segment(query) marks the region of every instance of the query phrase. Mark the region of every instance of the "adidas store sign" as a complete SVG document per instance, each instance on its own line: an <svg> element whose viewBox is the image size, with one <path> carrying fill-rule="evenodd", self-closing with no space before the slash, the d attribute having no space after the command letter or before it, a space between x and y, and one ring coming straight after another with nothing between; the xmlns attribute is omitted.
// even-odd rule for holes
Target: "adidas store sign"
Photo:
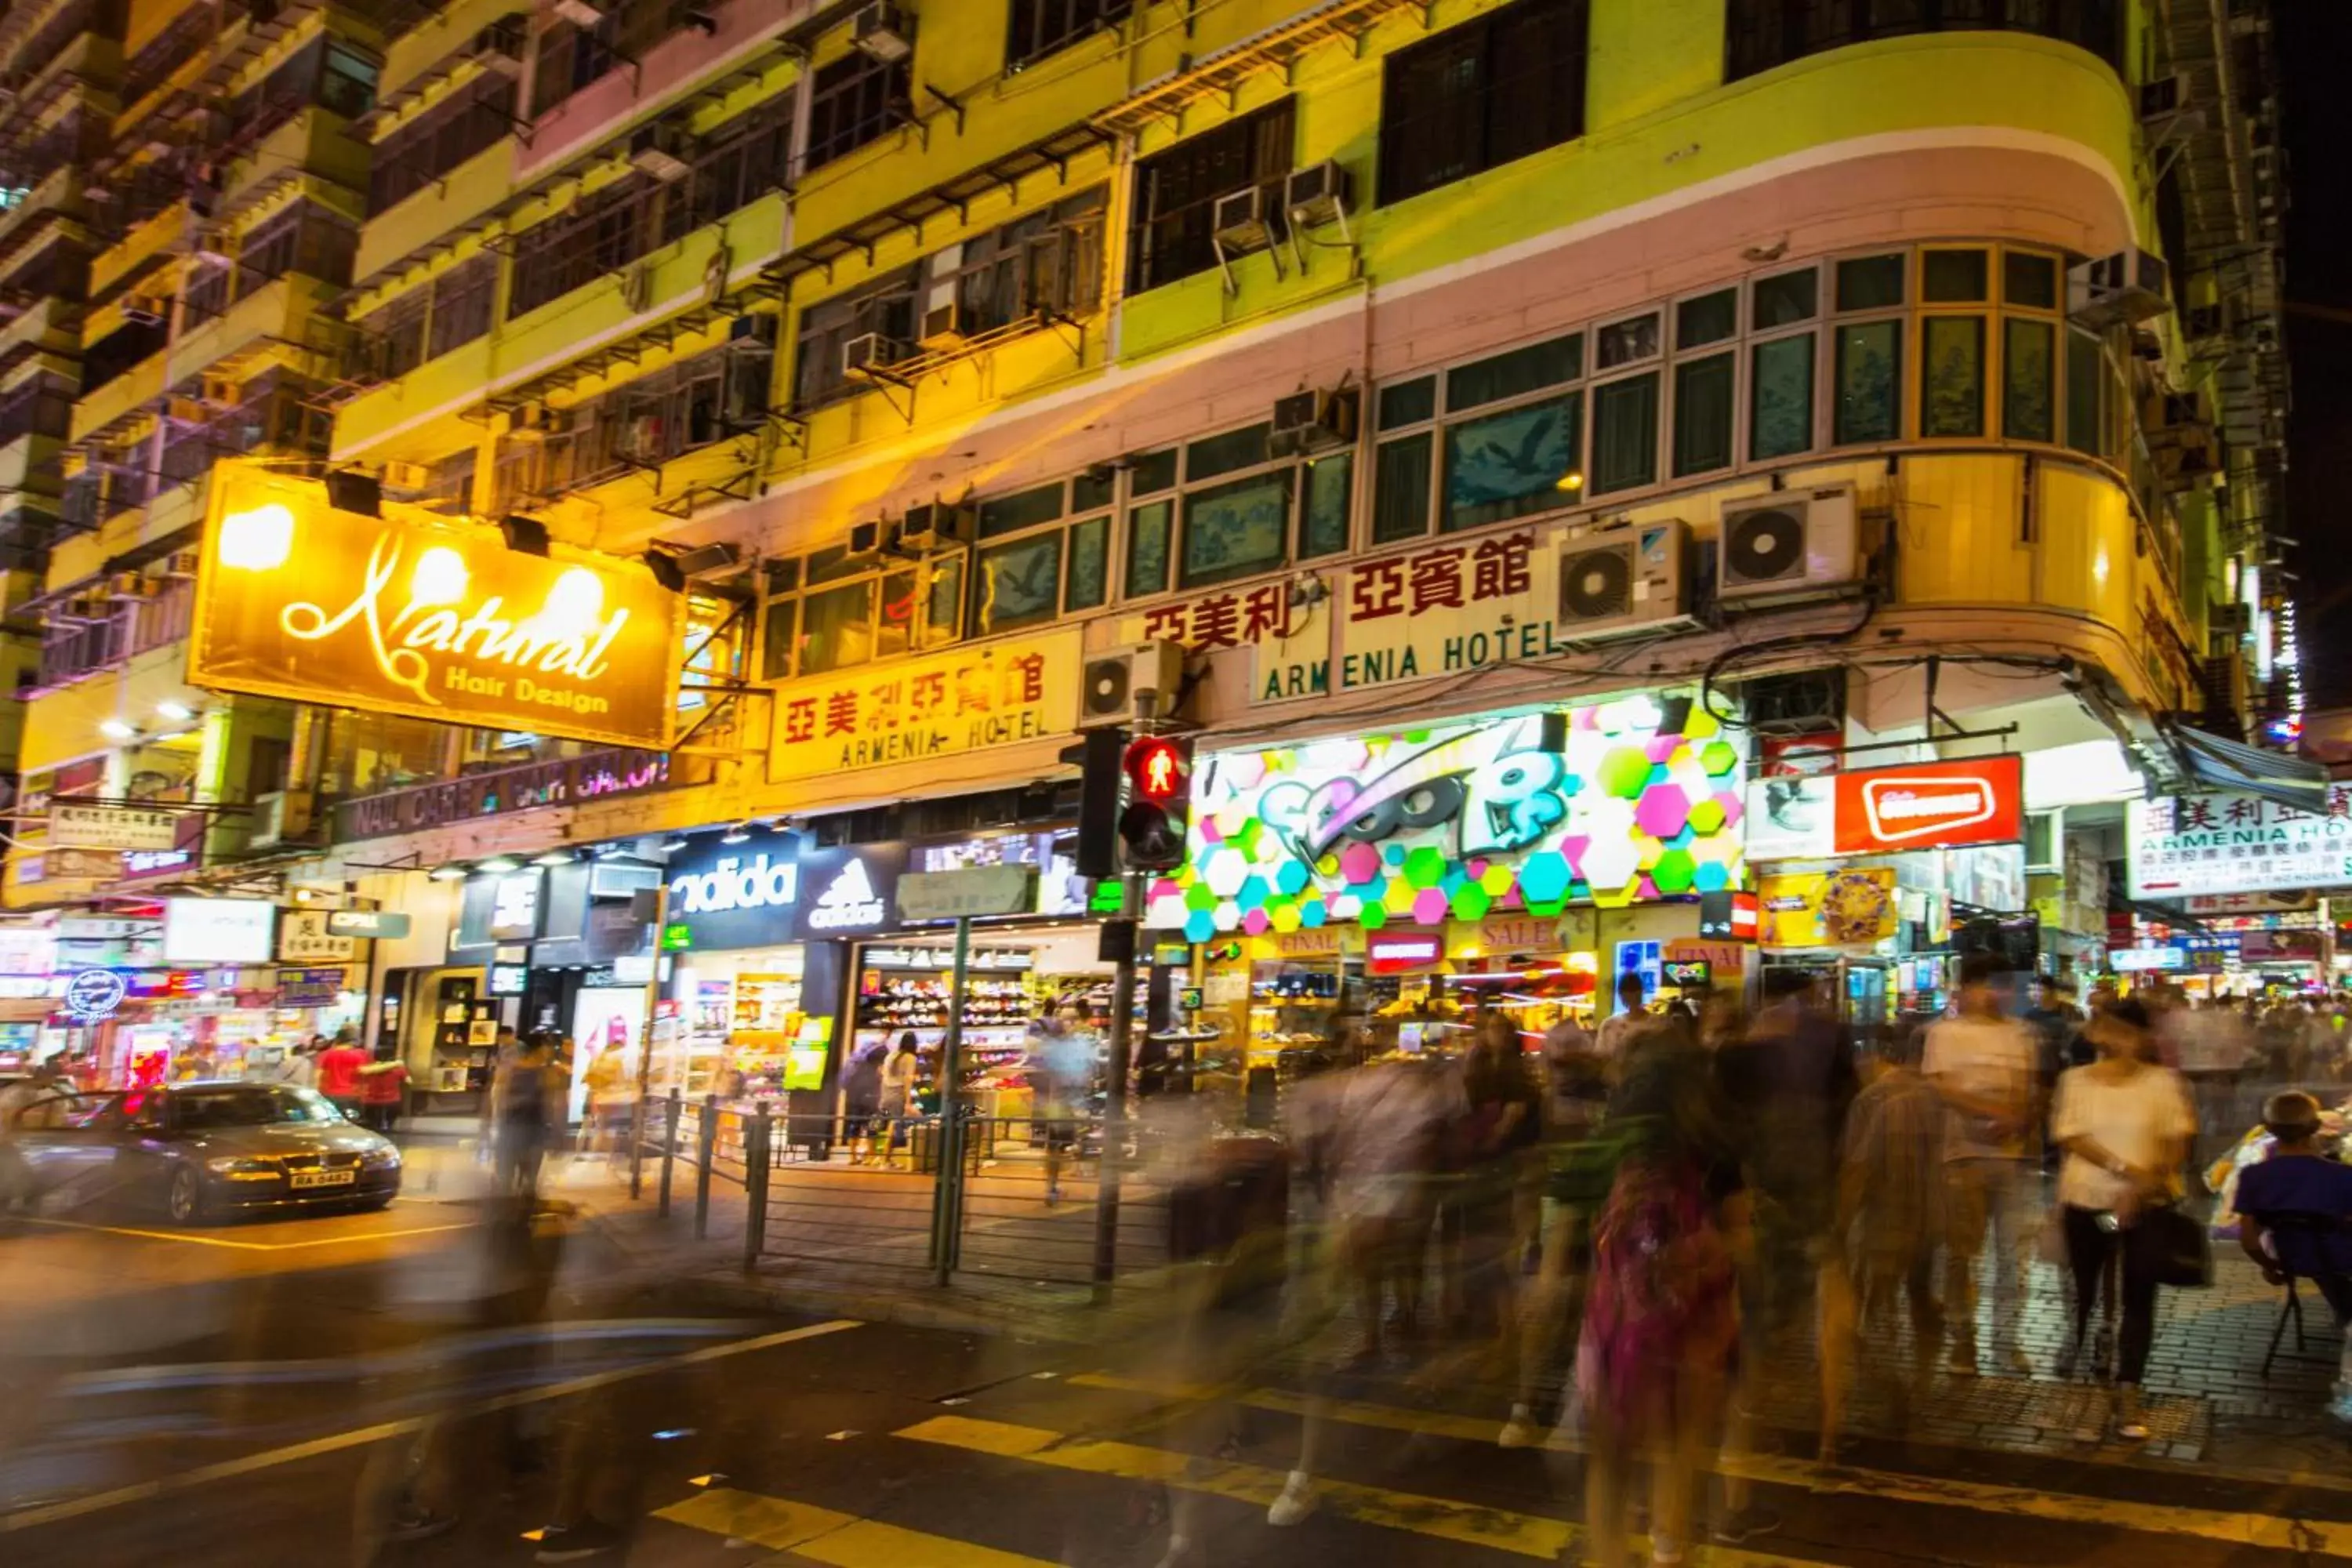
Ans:
<svg viewBox="0 0 2352 1568"><path fill-rule="evenodd" d="M719 859L709 871L675 877L669 884L676 912L688 916L793 905L798 891L798 865L792 859L773 858L762 852L747 864L732 855Z"/></svg>
<svg viewBox="0 0 2352 1568"><path fill-rule="evenodd" d="M865 859L850 858L820 893L803 919L811 931L833 931L854 928L871 928L886 923L887 910L877 891Z"/></svg>

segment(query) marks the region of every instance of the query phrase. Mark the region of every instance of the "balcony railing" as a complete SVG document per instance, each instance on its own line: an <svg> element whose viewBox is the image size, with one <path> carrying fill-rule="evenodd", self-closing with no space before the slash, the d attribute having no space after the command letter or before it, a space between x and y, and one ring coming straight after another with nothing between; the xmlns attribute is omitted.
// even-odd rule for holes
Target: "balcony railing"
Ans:
<svg viewBox="0 0 2352 1568"><path fill-rule="evenodd" d="M58 689L96 673L121 666L138 655L184 641L191 629L194 596L193 581L176 579L166 582L160 592L150 597L122 600L113 613L72 622L50 633L43 646L35 692Z"/></svg>

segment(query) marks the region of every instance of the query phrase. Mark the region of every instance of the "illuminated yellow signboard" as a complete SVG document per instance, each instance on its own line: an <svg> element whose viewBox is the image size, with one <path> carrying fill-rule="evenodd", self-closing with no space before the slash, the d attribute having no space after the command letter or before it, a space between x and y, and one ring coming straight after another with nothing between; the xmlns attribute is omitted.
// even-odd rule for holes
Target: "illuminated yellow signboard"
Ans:
<svg viewBox="0 0 2352 1568"><path fill-rule="evenodd" d="M676 698L682 603L638 564L587 554L546 558L509 551L499 531L387 503L383 519L333 509L318 482L226 462L217 467L205 536L187 680L205 687L468 725L655 749L667 746Z"/></svg>

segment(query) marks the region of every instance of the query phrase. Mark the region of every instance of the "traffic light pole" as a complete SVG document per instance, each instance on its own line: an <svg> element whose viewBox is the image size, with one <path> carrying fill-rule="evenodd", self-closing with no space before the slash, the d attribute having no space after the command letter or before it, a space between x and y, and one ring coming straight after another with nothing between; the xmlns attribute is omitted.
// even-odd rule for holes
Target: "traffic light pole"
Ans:
<svg viewBox="0 0 2352 1568"><path fill-rule="evenodd" d="M1129 1132L1128 1097L1132 1055L1136 969L1135 943L1131 940L1115 968L1107 1089L1098 1173L1094 1267L1094 1292L1098 1301L1108 1297L1116 1269L1121 1179ZM1134 921L1141 885L1138 873L1122 874L1119 920Z"/></svg>

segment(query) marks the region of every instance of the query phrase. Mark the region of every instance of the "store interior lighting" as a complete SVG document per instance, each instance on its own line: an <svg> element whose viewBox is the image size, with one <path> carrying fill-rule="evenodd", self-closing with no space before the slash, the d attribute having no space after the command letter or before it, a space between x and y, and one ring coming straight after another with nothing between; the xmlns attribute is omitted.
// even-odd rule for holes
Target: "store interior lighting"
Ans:
<svg viewBox="0 0 2352 1568"><path fill-rule="evenodd" d="M428 879L445 881L462 879L468 874L468 869L463 863L450 862L436 866L427 872Z"/></svg>
<svg viewBox="0 0 2352 1568"><path fill-rule="evenodd" d="M110 740L126 741L138 737L140 731L138 727L121 719L110 717L99 721L97 727L100 733Z"/></svg>
<svg viewBox="0 0 2352 1568"><path fill-rule="evenodd" d="M660 847L661 853L675 853L688 848L690 841L679 837L673 837L665 840Z"/></svg>
<svg viewBox="0 0 2352 1568"><path fill-rule="evenodd" d="M520 862L509 856L499 855L486 858L477 863L474 869L479 872L500 874L513 871L520 868Z"/></svg>
<svg viewBox="0 0 2352 1568"><path fill-rule="evenodd" d="M721 837L720 841L723 845L735 846L747 842L750 837L750 824L740 822L730 826Z"/></svg>
<svg viewBox="0 0 2352 1568"><path fill-rule="evenodd" d="M575 851L566 847L557 847L550 849L531 858L530 864L534 866L551 868L571 864L578 858Z"/></svg>

